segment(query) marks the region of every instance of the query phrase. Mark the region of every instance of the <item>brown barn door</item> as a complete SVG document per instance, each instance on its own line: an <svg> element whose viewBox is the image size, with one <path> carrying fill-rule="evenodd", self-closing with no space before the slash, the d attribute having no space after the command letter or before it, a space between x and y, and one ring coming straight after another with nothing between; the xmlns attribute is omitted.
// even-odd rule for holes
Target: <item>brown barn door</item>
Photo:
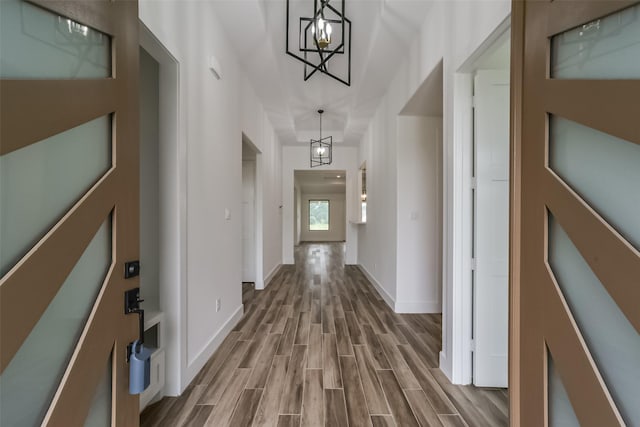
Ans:
<svg viewBox="0 0 640 427"><path fill-rule="evenodd" d="M513 92L516 109L513 114L516 181L513 202L520 214L514 223L513 248L521 257L512 259L516 271L513 292L517 301L514 318L517 365L512 366L512 380L518 382L514 415L523 426L640 426L640 54L640 5L636 2L554 0L527 0L514 2L514 70L522 85Z"/></svg>
<svg viewBox="0 0 640 427"><path fill-rule="evenodd" d="M135 0L47 1L1 0L0 9L0 426L138 426L138 397L128 394L127 345L137 337L137 316L124 314L124 291L138 286L138 278L124 280L124 262L138 259L138 66L138 12Z"/></svg>

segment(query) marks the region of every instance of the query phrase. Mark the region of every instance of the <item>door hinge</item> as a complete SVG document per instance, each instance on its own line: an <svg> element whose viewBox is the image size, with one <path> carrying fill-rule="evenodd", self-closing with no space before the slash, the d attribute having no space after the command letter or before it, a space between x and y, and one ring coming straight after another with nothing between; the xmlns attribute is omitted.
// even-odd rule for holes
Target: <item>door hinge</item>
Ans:
<svg viewBox="0 0 640 427"><path fill-rule="evenodd" d="M476 270L477 266L476 258L471 258L470 262L471 270L474 271Z"/></svg>
<svg viewBox="0 0 640 427"><path fill-rule="evenodd" d="M476 350L476 343L474 339L471 339L470 342L470 348L472 352L475 352Z"/></svg>
<svg viewBox="0 0 640 427"><path fill-rule="evenodd" d="M476 102L476 97L474 94L471 99L471 105L473 109L475 109L477 105Z"/></svg>
<svg viewBox="0 0 640 427"><path fill-rule="evenodd" d="M472 189L476 189L477 187L477 179L476 177L472 177L471 180L471 187Z"/></svg>

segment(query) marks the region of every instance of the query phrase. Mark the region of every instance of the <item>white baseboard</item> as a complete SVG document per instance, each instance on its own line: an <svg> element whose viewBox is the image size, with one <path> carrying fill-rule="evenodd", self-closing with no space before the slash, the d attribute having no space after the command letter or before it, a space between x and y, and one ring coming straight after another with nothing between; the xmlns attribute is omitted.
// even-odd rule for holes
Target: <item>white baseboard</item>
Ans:
<svg viewBox="0 0 640 427"><path fill-rule="evenodd" d="M236 310L215 334L204 348L188 365L186 371L182 388L183 390L190 383L204 366L223 341L240 320L244 313L244 306L242 303Z"/></svg>
<svg viewBox="0 0 640 427"><path fill-rule="evenodd" d="M357 266L363 273L368 280L373 284L375 289L377 290L379 294L391 309L395 311L395 306L396 304L394 299L380 284L369 272L362 264L357 264Z"/></svg>
<svg viewBox="0 0 640 427"><path fill-rule="evenodd" d="M361 264L357 264L357 267L362 271L365 276L374 286L374 287L392 310L397 313L442 313L441 302L437 301L396 301L380 284L366 268Z"/></svg>
<svg viewBox="0 0 640 427"><path fill-rule="evenodd" d="M395 306L395 312L398 313L441 313L441 303L437 301L396 301Z"/></svg>
<svg viewBox="0 0 640 427"><path fill-rule="evenodd" d="M282 266L282 264L277 264L267 275L264 279L263 284L263 289L267 289L265 288L267 287L278 272Z"/></svg>

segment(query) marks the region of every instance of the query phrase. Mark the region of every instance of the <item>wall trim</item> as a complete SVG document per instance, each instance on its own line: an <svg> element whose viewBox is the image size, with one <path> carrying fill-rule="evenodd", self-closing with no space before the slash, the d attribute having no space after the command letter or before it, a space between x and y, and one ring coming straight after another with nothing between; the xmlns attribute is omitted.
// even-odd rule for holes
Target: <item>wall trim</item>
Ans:
<svg viewBox="0 0 640 427"><path fill-rule="evenodd" d="M369 281L371 283L372 283L379 294L391 309L395 312L395 308L396 304L395 300L380 284L370 273L363 264L357 264L357 266L362 272Z"/></svg>
<svg viewBox="0 0 640 427"><path fill-rule="evenodd" d="M440 301L431 300L433 301L395 301L395 312L398 313L442 313L442 305Z"/></svg>
<svg viewBox="0 0 640 427"><path fill-rule="evenodd" d="M360 269L367 279L371 282L378 293L395 313L442 313L442 305L440 301L396 301L382 286L366 268L363 264L357 264L356 266Z"/></svg>
<svg viewBox="0 0 640 427"><path fill-rule="evenodd" d="M207 344L191 362L187 366L182 389L184 390L191 382L208 361L234 327L236 326L244 314L244 304L241 304L236 310L214 335Z"/></svg>

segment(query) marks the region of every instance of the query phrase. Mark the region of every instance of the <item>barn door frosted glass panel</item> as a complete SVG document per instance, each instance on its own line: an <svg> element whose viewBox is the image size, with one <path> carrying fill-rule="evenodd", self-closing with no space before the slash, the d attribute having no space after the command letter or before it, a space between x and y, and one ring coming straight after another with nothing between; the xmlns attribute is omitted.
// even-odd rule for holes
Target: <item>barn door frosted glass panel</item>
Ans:
<svg viewBox="0 0 640 427"><path fill-rule="evenodd" d="M603 378L619 410L627 425L640 426L640 406L638 402L640 391L640 336L592 271L557 220L550 213L549 218L549 264L580 330ZM638 285L637 277L628 277L629 287Z"/></svg>
<svg viewBox="0 0 640 427"><path fill-rule="evenodd" d="M551 77L561 79L635 79L640 78L640 25L640 5L636 5L606 17L587 23L552 38Z"/></svg>
<svg viewBox="0 0 640 427"><path fill-rule="evenodd" d="M580 425L570 401L563 383L555 368L551 354L548 354L548 390L549 412L549 427L580 427Z"/></svg>
<svg viewBox="0 0 640 427"><path fill-rule="evenodd" d="M109 36L69 19L55 14L22 0L1 0L0 6L0 78L30 79L81 78L104 78L111 76L111 49Z"/></svg>
<svg viewBox="0 0 640 427"><path fill-rule="evenodd" d="M0 157L0 275L4 275L16 262L30 250L33 246L111 167L111 116L104 116L39 142L9 153Z"/></svg>
<svg viewBox="0 0 640 427"><path fill-rule="evenodd" d="M85 427L109 427L113 424L111 422L112 400L112 368L113 360L111 355L108 360L106 368L102 378L94 395L90 410L85 423Z"/></svg>
<svg viewBox="0 0 640 427"><path fill-rule="evenodd" d="M110 217L98 230L87 248L44 313L0 377L0 425L28 427L40 425L66 368L104 281L111 263L112 230Z"/></svg>
<svg viewBox="0 0 640 427"><path fill-rule="evenodd" d="M550 167L591 206L602 216L627 240L640 250L640 145L626 141L556 116L550 116L549 156ZM640 56L633 60L640 63Z"/></svg>

